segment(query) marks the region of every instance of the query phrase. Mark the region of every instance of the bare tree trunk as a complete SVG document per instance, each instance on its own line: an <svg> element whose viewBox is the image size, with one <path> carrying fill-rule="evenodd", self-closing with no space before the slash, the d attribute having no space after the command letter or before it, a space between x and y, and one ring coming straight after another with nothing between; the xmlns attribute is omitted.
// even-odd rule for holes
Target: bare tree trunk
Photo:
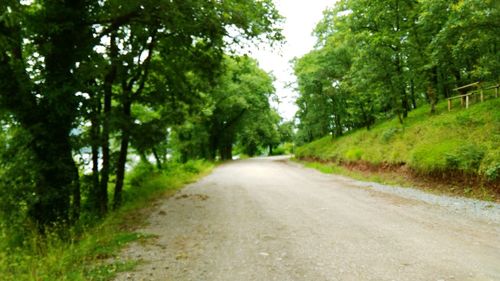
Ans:
<svg viewBox="0 0 500 281"><path fill-rule="evenodd" d="M91 206L91 210L100 214L100 197L99 164L99 155L100 133L100 129L99 116L101 113L101 102L100 97L94 94L92 97L93 102L90 114L91 129L90 130L90 140L92 159L92 186L90 191L89 202Z"/></svg>
<svg viewBox="0 0 500 281"><path fill-rule="evenodd" d="M68 136L63 134L61 130L55 130L53 127L42 130L39 128L32 132L33 138L37 140L33 148L34 153L39 164L39 177L36 182L35 191L37 200L29 210L30 215L40 227L40 231L43 232L46 226L51 226L55 222L61 222L62 226L76 220L80 201L79 195L78 174L76 166L72 157L71 148ZM44 136L39 136L37 132Z"/></svg>
<svg viewBox="0 0 500 281"><path fill-rule="evenodd" d="M152 150L153 154L154 155L157 167L160 170L162 170L162 162L155 148L153 146Z"/></svg>
<svg viewBox="0 0 500 281"><path fill-rule="evenodd" d="M436 97L436 93L433 88L432 85L429 84L427 91L427 95L431 106L431 110L430 113L433 114L434 114L436 110L435 111L435 106L437 101Z"/></svg>
<svg viewBox="0 0 500 281"><path fill-rule="evenodd" d="M130 128L131 106L130 95L128 92L124 92L123 109L124 121L124 125L122 129L120 148L117 164L116 177L116 181L114 193L113 208L116 209L120 207L122 202L122 194L124 182L126 161L127 159L128 149L130 138Z"/></svg>
<svg viewBox="0 0 500 281"><path fill-rule="evenodd" d="M79 174L78 169L76 165L72 165L73 167L73 178L76 180L73 180L72 189L73 187L72 194L71 215L70 219L72 223L72 224L77 222L80 217L81 205L81 192L79 178Z"/></svg>
<svg viewBox="0 0 500 281"><path fill-rule="evenodd" d="M115 60L118 53L118 48L116 42L116 36L113 32L110 39L110 48L111 68L105 78L104 91L104 105L103 112L104 116L102 124L102 166L99 193L99 214L105 214L108 209L108 187L110 168L111 164L110 161L110 146L109 142L110 128L110 123L112 104L112 93L113 95L112 87L117 75L117 63Z"/></svg>
<svg viewBox="0 0 500 281"><path fill-rule="evenodd" d="M410 84L410 96L413 108L414 109L418 108L417 107L416 99L415 94L415 88L414 81L415 80L411 79Z"/></svg>

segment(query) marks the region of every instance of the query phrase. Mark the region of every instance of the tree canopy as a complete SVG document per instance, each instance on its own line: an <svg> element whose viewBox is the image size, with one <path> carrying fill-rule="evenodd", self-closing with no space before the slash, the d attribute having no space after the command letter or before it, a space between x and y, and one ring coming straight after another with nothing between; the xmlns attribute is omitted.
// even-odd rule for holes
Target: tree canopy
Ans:
<svg viewBox="0 0 500 281"><path fill-rule="evenodd" d="M194 1L190 0L120 1L71 0L18 1L9 0L0 2L0 108L2 116L2 178L0 187L2 208L15 207L7 213L21 221L31 220L43 231L48 226L64 227L77 221L82 207L103 216L108 210L108 184L114 181L113 204L115 208L120 206L128 153L131 148L144 158L153 153L159 166L166 158L171 132L181 137L180 127L195 118L213 123L213 127L232 121L217 117L211 110L218 110L228 118L238 119L238 112L253 106L266 106L263 98L272 92L270 79L248 59L242 59L260 81L248 81L248 74L224 64L237 64L224 56L229 45L255 39L271 42L283 39L277 24L281 18L271 1ZM236 85L228 80L242 78L242 99L236 96ZM85 167L91 167L92 171L88 180L82 180L81 174ZM233 96L229 102L219 101L227 88ZM248 91L255 90L261 91L253 98ZM207 101L213 102L214 107L207 107ZM205 126L209 123L194 123L198 126ZM13 161L10 155L18 155ZM15 197L16 203L9 202Z"/></svg>
<svg viewBox="0 0 500 281"><path fill-rule="evenodd" d="M298 136L300 142L307 142L329 134L335 136L360 127L370 128L374 121L396 115L402 123L409 112L423 103L435 104L439 99L449 97L455 87L478 81L497 81L500 77L499 37L500 27L498 23L499 9L495 1L464 0L460 1L409 1L403 0L389 1L341 0L332 8L325 11L322 21L318 23L314 32L317 42L315 50L295 60L294 65L300 95L297 101L299 109L296 117L300 120Z"/></svg>

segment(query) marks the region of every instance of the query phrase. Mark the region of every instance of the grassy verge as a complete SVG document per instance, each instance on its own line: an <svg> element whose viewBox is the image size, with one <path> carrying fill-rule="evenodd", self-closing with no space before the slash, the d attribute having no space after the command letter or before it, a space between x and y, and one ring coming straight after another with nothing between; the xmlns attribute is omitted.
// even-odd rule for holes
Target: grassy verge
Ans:
<svg viewBox="0 0 500 281"><path fill-rule="evenodd" d="M451 181L452 188L463 189L457 193L468 195L473 190L490 189L492 193L500 195L500 99L491 99L481 103L473 104L468 110L455 106L452 111L448 113L446 101L437 105L437 114L429 115L429 106L424 106L410 113L404 124L399 124L398 120L394 119L379 123L369 130L363 129L355 131L337 139L333 139L329 136L297 148L295 154L298 159L310 159L320 162L330 162L344 166L369 165L376 169L380 167L403 167L414 175L426 179L433 178L442 182Z"/></svg>
<svg viewBox="0 0 500 281"><path fill-rule="evenodd" d="M110 280L117 272L130 270L136 265L131 262L119 262L112 259L124 245L132 241L145 240L149 237L134 230L141 225L156 199L171 195L186 184L193 182L209 172L214 167L211 163L196 161L182 165L176 164L171 165L160 172L156 172L150 167L145 166L139 167L130 173L128 183L124 192L124 203L122 208L109 214L105 219L89 226L76 226L70 242L62 241L56 237L49 236L42 239L37 234L27 235L23 245L13 248L0 244L0 269L0 280L11 281L31 280L35 281L44 280L50 281L57 280Z"/></svg>
<svg viewBox="0 0 500 281"><path fill-rule="evenodd" d="M417 188L433 194L440 195L458 196L495 202L500 202L500 199L493 189L480 185L472 185L464 186L454 183L444 183L441 181L437 181L431 177L414 176L414 174L398 170L384 170L382 169L375 171L368 169L364 169L352 165L346 166L332 162L307 161L303 160L293 159L293 161L297 162L309 168L315 169L323 173L340 175L362 181L374 182L392 186Z"/></svg>

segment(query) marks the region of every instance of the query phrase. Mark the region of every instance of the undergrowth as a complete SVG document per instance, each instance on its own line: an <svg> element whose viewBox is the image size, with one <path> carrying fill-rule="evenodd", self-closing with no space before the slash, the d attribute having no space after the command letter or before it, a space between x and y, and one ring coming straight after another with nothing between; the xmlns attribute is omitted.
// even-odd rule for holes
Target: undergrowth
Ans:
<svg viewBox="0 0 500 281"><path fill-rule="evenodd" d="M494 99L473 105L468 109L457 107L448 113L446 101L438 104L436 114L430 115L428 106L423 106L411 112L403 124L399 124L397 119L381 122L370 130L360 129L337 139L328 136L298 148L295 154L297 158L342 163L363 162L375 165L387 165L406 166L416 173L425 174L445 175L450 172L465 176L478 177L490 182L498 182L500 174L500 99Z"/></svg>
<svg viewBox="0 0 500 281"><path fill-rule="evenodd" d="M443 194L454 196L459 196L495 202L499 199L494 190L484 186L459 185L452 183L448 183L444 184L441 182L426 178L408 176L396 170L384 170L382 169L377 171L361 170L351 167L351 168L331 162L301 161L303 160L292 159L309 168L315 169L323 173L340 175L363 181L374 182L393 186L418 188L434 194L442 195Z"/></svg>
<svg viewBox="0 0 500 281"><path fill-rule="evenodd" d="M151 165L140 164L128 174L126 187L124 191L124 202L121 208L108 214L105 219L91 222L87 219L74 226L70 232L69 239L61 240L58 235L51 234L41 237L34 228L27 226L18 235L23 238L21 242L11 239L14 234L7 226L0 227L0 281L17 281L30 280L34 281L75 280L111 280L117 272L130 270L135 266L135 262L120 261L113 258L124 245L129 242L149 238L148 236L134 231L135 227L144 221L143 210L151 206L151 202L158 198L172 194L184 185L194 181L207 172L214 166L210 163L201 161L193 161L185 164L172 163L160 171L154 170Z"/></svg>

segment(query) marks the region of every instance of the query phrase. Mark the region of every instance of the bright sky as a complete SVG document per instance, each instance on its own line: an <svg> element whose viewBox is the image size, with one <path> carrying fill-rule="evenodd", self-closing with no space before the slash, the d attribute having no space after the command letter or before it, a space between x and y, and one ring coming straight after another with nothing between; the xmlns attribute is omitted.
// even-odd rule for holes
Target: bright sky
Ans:
<svg viewBox="0 0 500 281"><path fill-rule="evenodd" d="M295 57L299 57L312 50L315 43L315 39L311 34L317 23L321 20L323 10L334 5L335 0L274 0L276 6L282 15L286 18L283 27L283 31L287 42L280 48L273 49L269 48L251 51L251 56L258 60L261 68L272 73L276 77L275 88L280 101L278 108L280 114L285 120L292 120L297 109L295 102L297 95L292 89L285 87L288 83L295 82L295 78L290 61Z"/></svg>

